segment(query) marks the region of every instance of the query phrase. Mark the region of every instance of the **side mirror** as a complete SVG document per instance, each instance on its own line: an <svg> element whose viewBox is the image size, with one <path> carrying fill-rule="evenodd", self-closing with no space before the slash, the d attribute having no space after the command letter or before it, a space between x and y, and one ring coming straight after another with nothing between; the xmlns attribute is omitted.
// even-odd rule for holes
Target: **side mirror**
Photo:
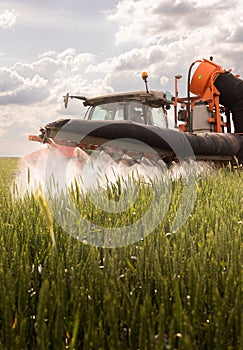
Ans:
<svg viewBox="0 0 243 350"><path fill-rule="evenodd" d="M69 97L69 93L67 93L64 97L63 95L64 99L64 107L67 108Z"/></svg>

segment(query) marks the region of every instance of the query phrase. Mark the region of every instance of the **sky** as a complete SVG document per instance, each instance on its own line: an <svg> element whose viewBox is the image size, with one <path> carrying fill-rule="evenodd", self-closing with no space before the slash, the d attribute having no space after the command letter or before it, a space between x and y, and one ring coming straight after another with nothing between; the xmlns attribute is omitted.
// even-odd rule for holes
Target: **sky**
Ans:
<svg viewBox="0 0 243 350"><path fill-rule="evenodd" d="M39 128L52 121L64 118L83 118L84 108L81 101L70 100L68 110L63 107L63 96L67 93L89 97L119 91L142 90L144 86L141 77L141 72L148 71L149 88L173 92L174 86L174 76L179 73L184 77L179 82L180 96L186 96L187 72L190 65L196 59L213 57L215 62L223 67L243 76L243 0L227 2L220 0L176 0L172 2L168 0L58 0L0 0L0 118L1 122L0 135L0 156L23 156L43 146L28 140L28 134L39 134Z"/></svg>

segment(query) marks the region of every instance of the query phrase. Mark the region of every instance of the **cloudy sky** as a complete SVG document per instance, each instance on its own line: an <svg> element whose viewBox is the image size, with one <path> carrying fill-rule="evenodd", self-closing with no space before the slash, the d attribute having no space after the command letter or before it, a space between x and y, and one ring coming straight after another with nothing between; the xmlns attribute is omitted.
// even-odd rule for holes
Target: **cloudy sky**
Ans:
<svg viewBox="0 0 243 350"><path fill-rule="evenodd" d="M67 92L89 96L115 91L125 91L144 88L140 75L145 69L149 74L149 84L151 89L161 89L173 92L173 76L179 72L184 76L180 81L181 95L185 94L187 69L195 59L214 57L214 61L220 64L223 68L230 69L243 76L243 0L236 1L208 0L177 0L173 2L166 0L57 0L0 0L0 115L1 124L0 133L0 156L22 156L40 147L38 144L28 141L28 134L38 133L39 127L53 120L70 116L75 118L83 116L83 108L80 101L70 101L69 108L65 110L63 104L63 95Z"/></svg>

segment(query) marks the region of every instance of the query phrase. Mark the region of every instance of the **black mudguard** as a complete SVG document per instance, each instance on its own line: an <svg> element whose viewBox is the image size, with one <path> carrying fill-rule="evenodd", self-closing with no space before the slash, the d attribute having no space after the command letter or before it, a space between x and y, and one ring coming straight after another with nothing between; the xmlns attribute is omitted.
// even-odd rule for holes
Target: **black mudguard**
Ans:
<svg viewBox="0 0 243 350"><path fill-rule="evenodd" d="M102 145L111 140L125 139L130 148L134 139L158 151L161 155L164 152L178 158L185 158L192 157L193 154L201 158L210 159L224 157L227 159L236 156L242 157L243 149L243 137L236 134L201 133L199 134L181 133L175 130L164 129L153 126L144 125L128 121L96 121L71 119L62 124L59 128L47 128L47 136L56 139L67 140L79 144L87 142Z"/></svg>

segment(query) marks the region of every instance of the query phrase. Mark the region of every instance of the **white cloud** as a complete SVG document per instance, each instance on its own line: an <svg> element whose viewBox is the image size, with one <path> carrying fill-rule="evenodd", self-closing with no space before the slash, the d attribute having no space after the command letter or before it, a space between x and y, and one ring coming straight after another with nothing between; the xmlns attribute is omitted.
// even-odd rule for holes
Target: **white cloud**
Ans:
<svg viewBox="0 0 243 350"><path fill-rule="evenodd" d="M12 27L16 24L16 21L17 15L14 10L5 10L4 12L0 13L0 28L5 29Z"/></svg>
<svg viewBox="0 0 243 350"><path fill-rule="evenodd" d="M3 106L1 109L1 119L0 142L0 156L8 155L15 156L20 156L28 153L35 150L40 149L40 144L33 142L28 141L28 134L38 134L38 130L41 125L43 125L35 109L30 106L19 106L17 112L11 108L7 106ZM44 115L42 118L44 119Z"/></svg>
<svg viewBox="0 0 243 350"><path fill-rule="evenodd" d="M23 85L23 78L16 72L10 70L12 69L2 68L0 70L0 94L5 93L11 92L12 91L19 87L22 83Z"/></svg>
<svg viewBox="0 0 243 350"><path fill-rule="evenodd" d="M163 42L167 44L180 35L187 32L192 33L199 29L204 30L204 41L198 42L201 38L195 38L195 41L191 42L191 46L200 43L202 47L209 50L215 46L225 42L227 39L230 44L230 39L233 33L236 33L242 21L243 10L240 2L235 0L229 3L216 0L212 1L203 1L195 0L171 2L167 0L123 0L118 2L116 9L108 15L108 19L118 25L118 30L115 36L117 45L129 43L140 47L148 47ZM205 40L208 44L206 47ZM217 40L221 36L220 41Z"/></svg>
<svg viewBox="0 0 243 350"><path fill-rule="evenodd" d="M12 71L9 69L4 68L0 70L0 105L15 104L29 104L39 102L46 97L46 92L45 88L47 84L47 81L38 75L36 74L31 78L25 78L19 75L16 71Z"/></svg>
<svg viewBox="0 0 243 350"><path fill-rule="evenodd" d="M28 134L33 133L38 133L39 127L55 119L72 117L79 117L84 115L84 109L81 101L70 101L68 110L64 110L63 99L63 95L67 92L89 96L102 94L114 91L110 86L107 86L105 79L89 79L88 74L86 71L88 66L94 63L94 55L87 53L78 53L73 49L67 49L62 52L58 53L52 51L43 54L36 60L29 63L23 62L19 62L8 68L4 67L0 69L0 94L1 116L0 149L0 154L8 143L7 140L18 136L20 142L22 147L14 149L7 148L9 153L14 155L21 154L17 152L27 153L28 148L33 146L28 141Z"/></svg>
<svg viewBox="0 0 243 350"><path fill-rule="evenodd" d="M78 53L73 49L67 49L59 53L50 52L43 55L37 60L31 63L19 62L9 68L4 68L0 69L0 104L22 104L41 103L43 102L50 103L58 98L57 93L63 94L66 90L73 89L76 93L80 93L85 90L87 91L86 85L91 85L87 83L86 72L87 67L93 62L93 55L86 53Z"/></svg>
<svg viewBox="0 0 243 350"><path fill-rule="evenodd" d="M187 69L192 61L199 58L214 56L215 60L225 68L233 67L242 75L242 59L239 54L243 52L243 9L240 2L236 0L230 3L223 3L219 0L201 1L197 0L169 2L168 0L123 0L118 2L115 10L108 15L108 19L116 24L118 28L115 36L117 45L135 46L136 48L127 52L112 60L110 67L115 66L115 71L119 70L141 68L141 64L144 64L144 68L149 70L153 77L163 75L169 77L181 71L185 74ZM101 63L100 68L104 67L105 63Z"/></svg>

